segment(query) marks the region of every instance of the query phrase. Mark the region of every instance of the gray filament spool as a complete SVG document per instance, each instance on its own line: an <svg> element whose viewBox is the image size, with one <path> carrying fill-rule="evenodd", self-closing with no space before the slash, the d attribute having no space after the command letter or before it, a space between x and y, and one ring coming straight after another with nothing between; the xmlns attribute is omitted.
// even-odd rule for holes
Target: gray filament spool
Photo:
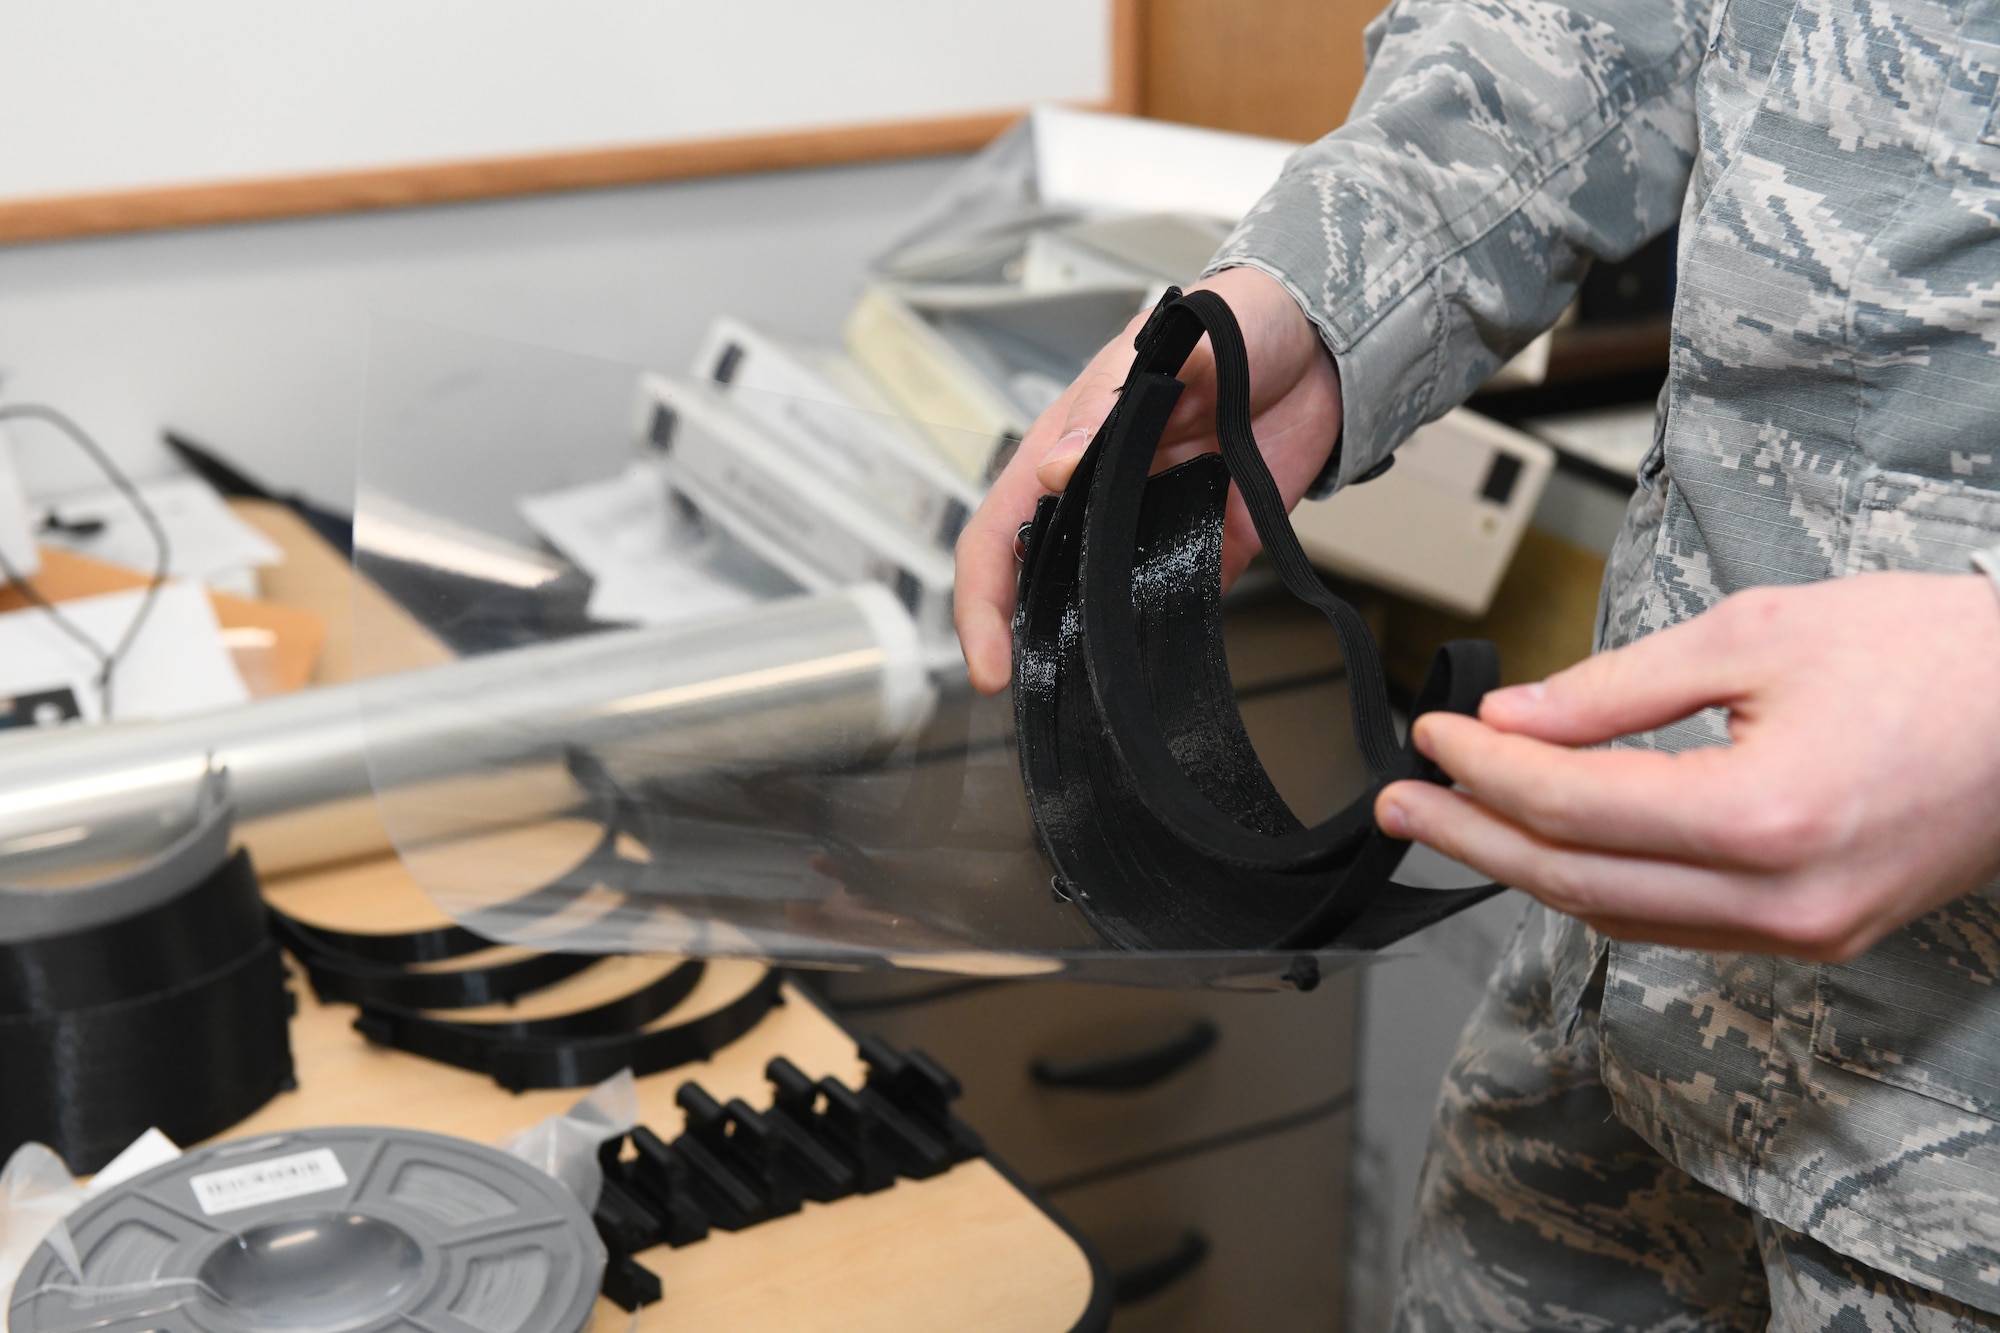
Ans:
<svg viewBox="0 0 2000 1333"><path fill-rule="evenodd" d="M468 1141L398 1128L328 1128L213 1145L146 1173L82 1206L66 1223L83 1271L78 1276L47 1242L36 1251L14 1287L9 1333L383 1333L578 1333L591 1318L606 1254L582 1206L560 1182L513 1157Z"/></svg>

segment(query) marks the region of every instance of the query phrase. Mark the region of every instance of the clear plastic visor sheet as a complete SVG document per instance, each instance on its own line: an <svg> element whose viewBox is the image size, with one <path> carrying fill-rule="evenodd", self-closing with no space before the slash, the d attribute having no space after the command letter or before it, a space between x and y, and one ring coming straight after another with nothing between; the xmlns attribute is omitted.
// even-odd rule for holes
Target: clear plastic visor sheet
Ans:
<svg viewBox="0 0 2000 1333"><path fill-rule="evenodd" d="M975 503L982 485L921 480L851 462L842 439L907 459L950 432L875 413L398 320L375 321L360 434L355 565L389 597L356 597L362 731L380 814L415 881L453 918L488 936L544 950L741 955L797 964L1021 976L1059 973L1153 985L1274 986L1300 966L1297 952L1137 953L1110 947L1057 888L1030 815L1015 752L1012 700L972 692L950 625L952 495ZM1341 698L1332 701L1319 798L1337 808L1364 789ZM1332 949L1314 955L1322 973L1367 955ZM951 452L965 458L992 444L965 437Z"/></svg>

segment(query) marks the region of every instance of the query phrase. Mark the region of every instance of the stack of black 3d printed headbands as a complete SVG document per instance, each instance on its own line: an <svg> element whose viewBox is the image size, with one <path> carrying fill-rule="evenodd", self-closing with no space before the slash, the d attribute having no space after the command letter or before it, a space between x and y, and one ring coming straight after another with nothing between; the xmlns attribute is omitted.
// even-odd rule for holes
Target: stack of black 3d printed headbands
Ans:
<svg viewBox="0 0 2000 1333"><path fill-rule="evenodd" d="M780 982L775 973L740 967L746 983L723 991L687 1018L676 1014L713 970L696 960L542 953L506 946L461 925L444 925L401 933L367 933L313 923L274 907L272 925L322 1001L358 1005L355 1028L370 1041L489 1076L508 1089L591 1086L625 1068L642 1077L706 1058L753 1027L778 1001ZM617 853L619 824L614 817L594 850L555 883L509 905L518 914L557 913L590 888L617 882L628 869Z"/></svg>
<svg viewBox="0 0 2000 1333"><path fill-rule="evenodd" d="M0 886L0 1159L26 1140L49 1144L75 1173L93 1172L150 1126L179 1142L195 1142L234 1125L289 1084L293 1075L287 1028L292 1002L247 853L228 851L232 818L220 773L205 783L193 828L149 858L88 882L41 886Z"/></svg>

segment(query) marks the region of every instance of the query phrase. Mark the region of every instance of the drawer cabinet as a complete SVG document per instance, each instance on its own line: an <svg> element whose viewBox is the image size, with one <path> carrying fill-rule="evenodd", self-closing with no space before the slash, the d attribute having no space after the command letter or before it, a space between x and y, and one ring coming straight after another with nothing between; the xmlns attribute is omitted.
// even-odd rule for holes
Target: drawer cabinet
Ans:
<svg viewBox="0 0 2000 1333"><path fill-rule="evenodd" d="M1161 1284L1150 1294L1116 1308L1112 1333L1208 1333L1228 1329L1255 1329L1262 1333L1329 1333L1341 1326L1345 1190L1351 1116L1341 1113L1295 1129L1227 1146L1094 1185L1055 1193L1050 1202L1093 1240L1115 1273L1145 1276Z"/></svg>
<svg viewBox="0 0 2000 1333"><path fill-rule="evenodd" d="M906 974L829 974L810 979L850 1029L935 1055L964 1085L959 1112L1002 1158L1095 1242L1126 1287L1150 1292L1119 1307L1117 1333L1234 1329L1325 1330L1338 1327L1343 1266L1358 972L1348 970L1306 994L1155 990L1057 981L949 981ZM1225 618L1230 661L1246 730L1273 781L1301 819L1313 823L1344 806L1368 785L1353 738L1337 642L1322 617L1286 598L1234 598Z"/></svg>
<svg viewBox="0 0 2000 1333"><path fill-rule="evenodd" d="M966 1091L959 1112L1023 1178L1042 1186L1320 1106L1348 1093L1353 1063L1355 973L1336 974L1310 994L1167 991L1073 983L1010 982L923 1003L842 1013L847 1026L935 1056L960 1079ZM834 977L826 987L837 1011L858 980Z"/></svg>

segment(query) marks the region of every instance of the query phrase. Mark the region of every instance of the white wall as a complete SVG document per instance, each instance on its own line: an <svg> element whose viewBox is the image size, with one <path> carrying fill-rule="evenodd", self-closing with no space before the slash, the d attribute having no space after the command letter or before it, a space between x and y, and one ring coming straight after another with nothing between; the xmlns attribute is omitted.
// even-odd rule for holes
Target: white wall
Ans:
<svg viewBox="0 0 2000 1333"><path fill-rule="evenodd" d="M405 211L0 248L0 398L44 400L66 409L141 475L171 469L158 432L171 425L221 449L270 482L345 508L352 500L354 441L370 312L398 315L648 365L682 367L711 317L725 310L803 335L834 340L860 280L863 261L946 176L957 159L932 159ZM24 474L35 490L97 482L69 446L24 426L16 433Z"/></svg>
<svg viewBox="0 0 2000 1333"><path fill-rule="evenodd" d="M1095 102L1109 97L1110 0L678 0L183 0L153 5L120 0L14 0L4 6L8 65L0 86L0 200L495 157L1016 109L1043 100Z"/></svg>

